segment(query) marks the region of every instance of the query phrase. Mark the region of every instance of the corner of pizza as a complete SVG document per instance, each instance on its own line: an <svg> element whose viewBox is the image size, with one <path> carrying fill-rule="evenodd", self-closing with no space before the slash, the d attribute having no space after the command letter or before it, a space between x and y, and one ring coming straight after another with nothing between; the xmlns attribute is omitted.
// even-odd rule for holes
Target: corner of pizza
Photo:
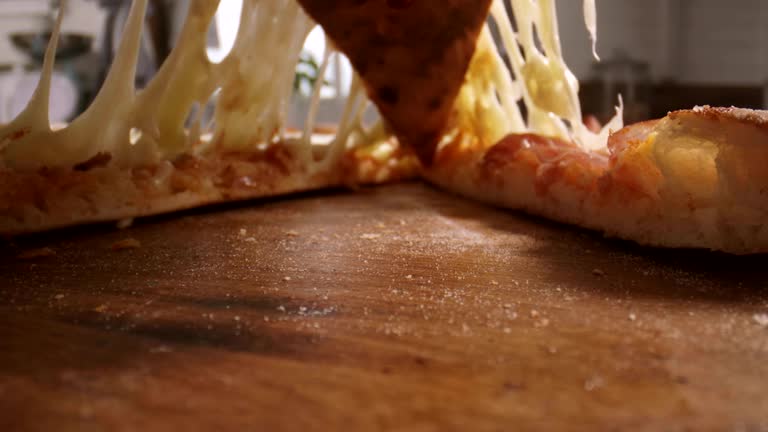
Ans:
<svg viewBox="0 0 768 432"><path fill-rule="evenodd" d="M417 0L244 0L240 29L232 52L220 63L210 63L204 52L206 30L217 9L219 1L193 0L179 42L152 81L138 92L133 83L147 0L134 0L118 54L105 83L92 105L69 125L54 130L47 119L50 78L56 46L56 30L47 51L41 82L27 109L9 124L0 126L0 234L11 235L91 222L127 219L220 202L270 196L339 185L372 184L418 177L449 191L498 206L520 210L651 246L711 249L735 254L768 253L768 112L734 108L699 107L671 113L662 119L623 126L621 102L614 118L599 129L583 124L577 81L563 60L554 0L445 0L439 7ZM320 89L316 84L303 130L287 128L285 121L294 73L305 38L316 24L322 26L333 47L327 49L320 70L324 71L331 56L346 55L356 72L344 110L331 136L316 133L315 118ZM596 34L594 0L584 0L585 22L594 42ZM216 93L218 97L212 122L193 114ZM366 127L362 113L373 103L382 119Z"/></svg>

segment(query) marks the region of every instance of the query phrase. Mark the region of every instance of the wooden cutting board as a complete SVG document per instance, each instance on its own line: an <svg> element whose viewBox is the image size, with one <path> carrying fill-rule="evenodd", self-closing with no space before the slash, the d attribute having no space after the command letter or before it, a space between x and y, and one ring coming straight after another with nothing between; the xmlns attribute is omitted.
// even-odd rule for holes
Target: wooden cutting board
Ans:
<svg viewBox="0 0 768 432"><path fill-rule="evenodd" d="M735 257L702 252L650 250L519 214L484 207L415 183L368 190L314 194L153 219L121 232L110 227L86 228L23 239L2 247L0 254L0 430L411 430L415 431L561 429L606 430L768 430L768 322L768 262L765 256ZM47 246L55 255L24 260L17 255ZM112 244L130 238L140 241L141 248L113 251Z"/></svg>

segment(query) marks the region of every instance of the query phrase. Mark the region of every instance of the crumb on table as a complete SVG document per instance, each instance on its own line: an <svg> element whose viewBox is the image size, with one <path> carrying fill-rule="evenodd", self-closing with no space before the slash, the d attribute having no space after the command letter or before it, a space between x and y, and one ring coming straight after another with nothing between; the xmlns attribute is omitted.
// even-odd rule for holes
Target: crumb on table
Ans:
<svg viewBox="0 0 768 432"><path fill-rule="evenodd" d="M141 242L134 238L127 238L116 242L111 245L111 249L115 251L131 249L136 249L141 247Z"/></svg>

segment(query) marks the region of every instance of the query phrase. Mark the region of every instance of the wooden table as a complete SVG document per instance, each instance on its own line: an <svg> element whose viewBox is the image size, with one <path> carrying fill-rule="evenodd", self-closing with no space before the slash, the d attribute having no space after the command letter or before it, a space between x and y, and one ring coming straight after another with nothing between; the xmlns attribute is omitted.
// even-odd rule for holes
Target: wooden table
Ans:
<svg viewBox="0 0 768 432"><path fill-rule="evenodd" d="M0 430L301 430L406 430L410 431L559 429L608 430L768 430L768 330L761 314L768 313L768 262L765 256L734 257L702 252L645 249L519 214L492 209L414 183L348 193L340 191L232 206L145 221L128 230L89 227L19 240L0 251ZM24 260L18 254L49 246L56 255ZM139 249L111 250L113 244L130 237L142 242Z"/></svg>

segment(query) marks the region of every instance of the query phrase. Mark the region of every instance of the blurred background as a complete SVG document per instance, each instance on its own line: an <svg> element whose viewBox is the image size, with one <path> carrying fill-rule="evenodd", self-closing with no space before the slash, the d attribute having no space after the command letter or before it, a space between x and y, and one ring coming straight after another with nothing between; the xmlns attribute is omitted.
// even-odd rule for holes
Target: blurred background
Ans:
<svg viewBox="0 0 768 432"><path fill-rule="evenodd" d="M768 93L768 1L751 0L598 0L598 52L603 62L595 63L583 20L581 0L557 0L562 42L567 62L582 84L581 96L585 111L605 120L611 115L619 92L624 96L626 119L632 121L664 116L668 111L700 104L733 105L756 108L767 107ZM52 93L51 117L54 122L68 122L88 105L103 80L114 53L131 0L69 0ZM53 0L0 0L0 123L6 122L23 109L37 82L42 55L60 2ZM188 7L188 0L150 0L137 80L139 88L152 77L174 44ZM322 30L316 29L309 37L294 81L295 95L289 114L298 123L306 108L309 91L315 81L325 42ZM237 30L242 0L223 0L215 23L210 27L208 55L214 61L220 61L232 46ZM351 75L350 65L343 59L337 57L327 70L319 121L332 121L338 117Z"/></svg>

